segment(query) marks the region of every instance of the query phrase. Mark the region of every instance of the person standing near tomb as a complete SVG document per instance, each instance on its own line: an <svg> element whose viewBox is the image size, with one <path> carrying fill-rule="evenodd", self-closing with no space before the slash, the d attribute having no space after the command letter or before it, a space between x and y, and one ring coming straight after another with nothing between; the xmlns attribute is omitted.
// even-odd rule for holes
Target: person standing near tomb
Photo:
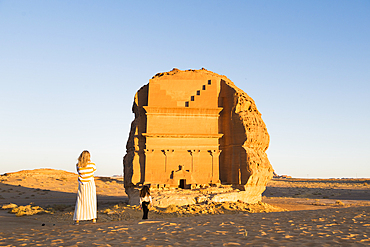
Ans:
<svg viewBox="0 0 370 247"><path fill-rule="evenodd" d="M73 219L75 225L78 225L80 220L92 220L93 223L96 223L97 213L97 207L96 188L94 178L94 173L96 170L95 164L91 162L90 155L89 151L84 150L80 155L77 162L76 167L78 174L78 186L77 199Z"/></svg>
<svg viewBox="0 0 370 247"><path fill-rule="evenodd" d="M148 219L149 206L152 205L152 198L150 195L150 190L148 186L146 185L144 185L140 191L140 207L142 208L143 212L143 218L141 219Z"/></svg>

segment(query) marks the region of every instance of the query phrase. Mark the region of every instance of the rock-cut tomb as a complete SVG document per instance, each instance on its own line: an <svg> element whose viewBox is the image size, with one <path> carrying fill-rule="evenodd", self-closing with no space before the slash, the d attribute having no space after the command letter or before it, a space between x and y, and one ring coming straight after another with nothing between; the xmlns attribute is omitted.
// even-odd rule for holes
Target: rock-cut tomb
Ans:
<svg viewBox="0 0 370 247"><path fill-rule="evenodd" d="M207 185L216 186L222 184L229 184L244 192L250 202L259 201L264 190L267 182L273 175L273 170L265 152L269 144L269 134L253 99L235 85L226 77L204 69L183 71L176 69L171 71L157 74L136 93L132 108L135 118L132 123L126 148L127 152L124 158L124 181L126 192L130 197L130 191L147 183L153 188L173 187L184 188L197 188Z"/></svg>

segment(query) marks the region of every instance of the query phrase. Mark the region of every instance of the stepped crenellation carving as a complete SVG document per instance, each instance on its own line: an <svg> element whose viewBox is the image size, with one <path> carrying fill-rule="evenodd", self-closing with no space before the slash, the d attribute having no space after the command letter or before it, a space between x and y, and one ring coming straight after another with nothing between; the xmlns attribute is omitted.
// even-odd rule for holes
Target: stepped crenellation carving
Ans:
<svg viewBox="0 0 370 247"><path fill-rule="evenodd" d="M208 85L208 89L212 84L212 80L207 80L207 83L203 85L202 85L201 89L198 90L197 89L195 94L190 96L190 100L186 101L185 103L185 107L191 107L196 106L195 103L195 101L200 100L201 96L205 94L200 93L203 91L206 91Z"/></svg>

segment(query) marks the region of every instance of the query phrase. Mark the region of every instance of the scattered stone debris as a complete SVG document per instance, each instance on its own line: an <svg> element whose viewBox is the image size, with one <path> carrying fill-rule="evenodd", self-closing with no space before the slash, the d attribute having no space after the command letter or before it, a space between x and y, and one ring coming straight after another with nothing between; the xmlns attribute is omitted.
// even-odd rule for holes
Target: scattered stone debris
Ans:
<svg viewBox="0 0 370 247"><path fill-rule="evenodd" d="M259 203L251 204L240 202L225 202L221 203L199 204L184 205L182 206L176 205L170 205L164 208L158 207L152 207L150 210L149 215L151 219L182 217L186 217L215 214L261 213L276 212L287 211L287 210L264 203L260 202ZM138 219L142 217L142 212L138 206L134 205L128 205L125 203L122 203L114 205L99 210L98 215L99 221L108 221Z"/></svg>
<svg viewBox="0 0 370 247"><path fill-rule="evenodd" d="M259 203L251 204L240 202L224 202L222 203L196 204L180 206L176 205L170 205L164 208L158 207L151 207L150 212L150 218L156 219L161 218L186 217L204 215L250 213L262 213L288 211L287 210L264 203L260 202ZM74 206L70 205L54 205L43 208L32 204L24 206L19 206L15 204L2 205L1 209L8 209L8 213L12 213L18 216L29 216L43 213L48 214L59 221L70 221L72 218L74 210ZM100 222L141 219L142 215L142 210L137 205L129 205L123 202L118 204L104 204L99 206L98 213L98 219Z"/></svg>
<svg viewBox="0 0 370 247"><path fill-rule="evenodd" d="M17 216L28 216L43 213L53 213L52 211L43 209L42 207L33 205L32 203L28 205L24 206L19 206L15 204L9 203L11 204L4 205L0 208L4 210L8 209L8 212L16 215Z"/></svg>
<svg viewBox="0 0 370 247"><path fill-rule="evenodd" d="M338 200L335 202L336 205L343 206L345 205L342 201Z"/></svg>
<svg viewBox="0 0 370 247"><path fill-rule="evenodd" d="M8 209L12 209L16 207L17 207L17 205L12 203L8 204L2 205L1 209L5 210Z"/></svg>

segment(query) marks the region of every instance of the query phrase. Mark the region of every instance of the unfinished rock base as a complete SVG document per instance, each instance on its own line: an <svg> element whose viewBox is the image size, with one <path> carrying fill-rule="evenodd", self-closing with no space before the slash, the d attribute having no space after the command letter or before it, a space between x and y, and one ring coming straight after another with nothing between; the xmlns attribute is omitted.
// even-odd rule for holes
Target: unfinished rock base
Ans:
<svg viewBox="0 0 370 247"><path fill-rule="evenodd" d="M153 206L160 207L167 207L170 205L177 205L179 206L195 204L230 202L236 202L238 201L248 203L256 203L261 201L261 194L256 195L254 191L250 190L241 191L230 186L222 186L220 187L212 187L205 189L173 189L165 190L151 189L151 195L153 198ZM139 205L139 189L133 187L129 190L126 190L126 192L129 196L129 205ZM263 186L263 190L265 189Z"/></svg>

